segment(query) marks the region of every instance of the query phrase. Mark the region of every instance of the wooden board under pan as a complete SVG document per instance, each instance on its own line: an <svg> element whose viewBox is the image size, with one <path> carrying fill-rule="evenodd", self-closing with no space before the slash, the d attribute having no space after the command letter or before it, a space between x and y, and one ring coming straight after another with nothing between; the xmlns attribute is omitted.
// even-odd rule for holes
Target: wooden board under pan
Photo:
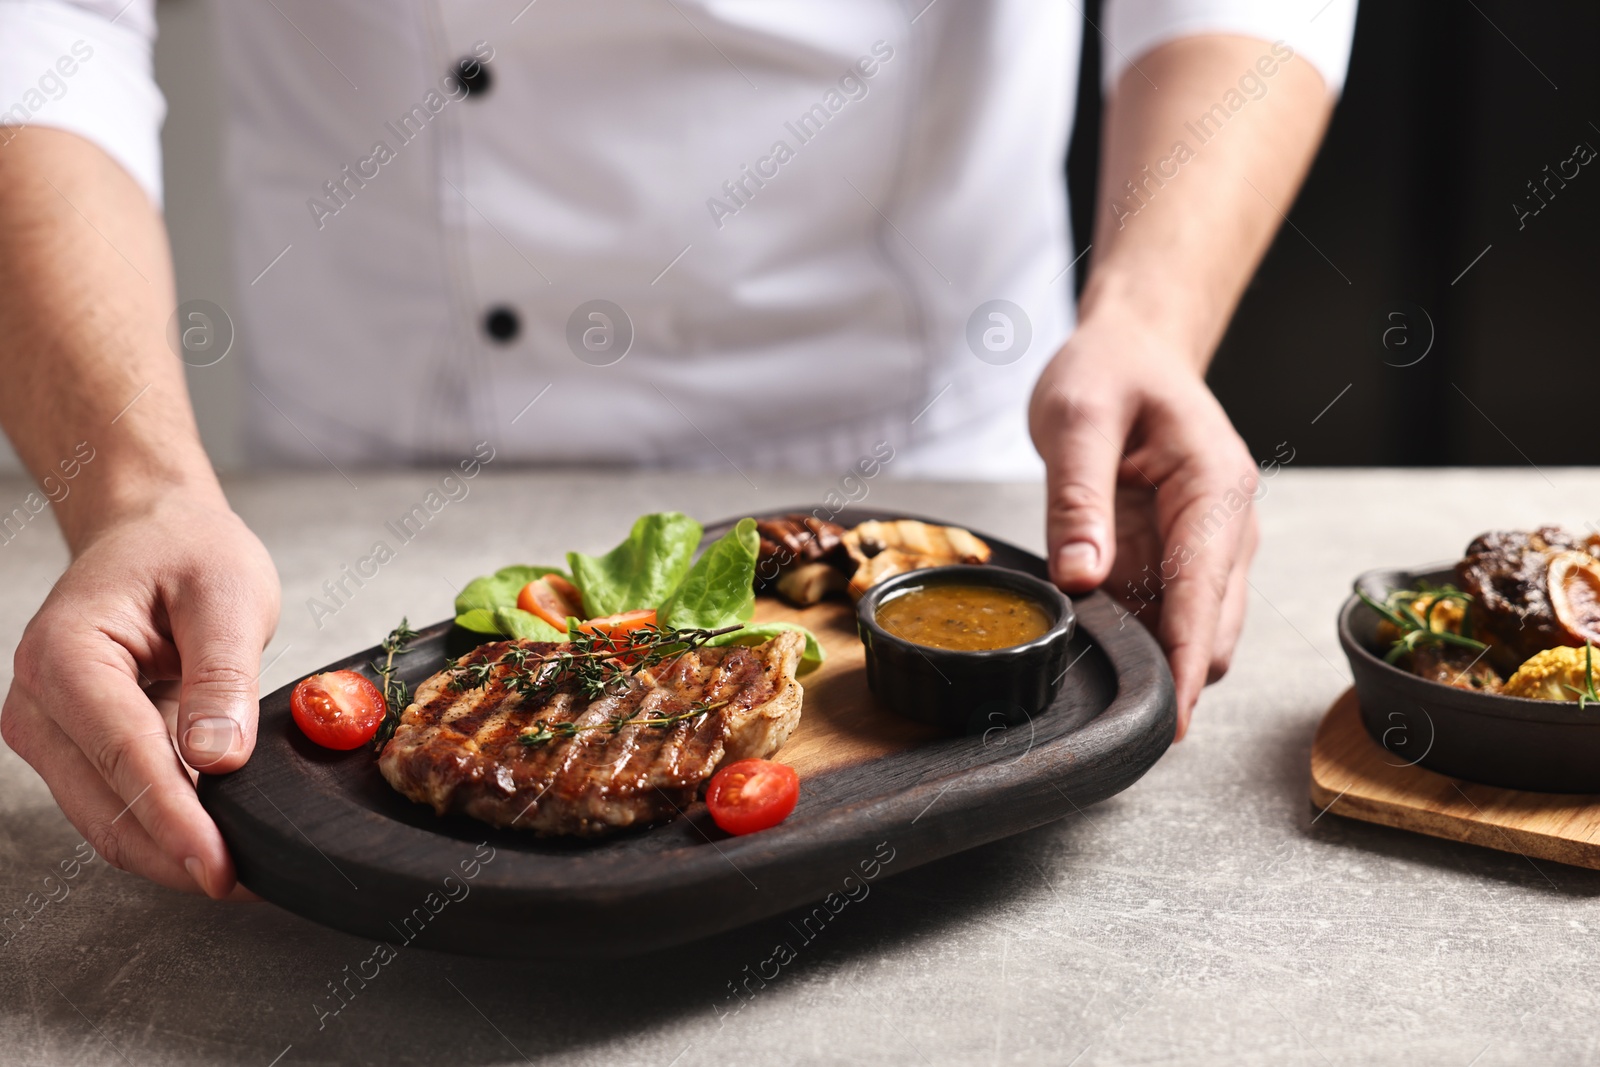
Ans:
<svg viewBox="0 0 1600 1067"><path fill-rule="evenodd" d="M1600 869L1600 795L1528 792L1474 783L1414 766L1376 742L1365 728L1354 690L1347 690L1332 706L1318 728L1311 755L1311 803L1319 811L1545 860Z"/></svg>
<svg viewBox="0 0 1600 1067"><path fill-rule="evenodd" d="M791 619L812 628L826 648L828 663L803 679L803 722L776 758L800 771L801 800L787 822L757 834L731 838L715 827L699 801L675 822L597 842L537 838L456 816L441 818L400 796L380 777L370 747L342 754L312 746L290 722L288 685L262 699L259 740L249 764L230 775L202 777L199 797L225 835L243 884L266 899L317 922L371 938L484 955L523 957L618 956L669 946L745 924L842 891L867 870L879 878L1061 818L1127 787L1147 770L1170 744L1175 723L1172 681L1158 646L1140 625L1121 625L1109 599L1099 593L1076 599L1078 625L1072 666L1054 705L1030 722L968 735L950 736L882 711L868 692L852 605L841 601L798 611L761 597L756 619ZM396 666L412 686L476 642L447 621L427 628ZM1042 559L988 536L995 564L1045 575ZM362 668L379 654L372 648L323 669ZM846 510L841 524L906 516ZM707 544L732 524L707 529Z"/></svg>

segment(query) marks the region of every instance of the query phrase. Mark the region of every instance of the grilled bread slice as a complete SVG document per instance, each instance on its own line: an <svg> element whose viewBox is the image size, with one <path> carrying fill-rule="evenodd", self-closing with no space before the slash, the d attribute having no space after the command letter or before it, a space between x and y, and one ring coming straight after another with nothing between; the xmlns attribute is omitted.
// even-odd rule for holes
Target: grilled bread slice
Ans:
<svg viewBox="0 0 1600 1067"><path fill-rule="evenodd" d="M987 544L963 528L930 524L915 520L875 521L862 522L843 537L845 547L857 565L848 585L851 597L858 600L869 588L886 578L906 571L960 563L976 564L989 562L992 552Z"/></svg>

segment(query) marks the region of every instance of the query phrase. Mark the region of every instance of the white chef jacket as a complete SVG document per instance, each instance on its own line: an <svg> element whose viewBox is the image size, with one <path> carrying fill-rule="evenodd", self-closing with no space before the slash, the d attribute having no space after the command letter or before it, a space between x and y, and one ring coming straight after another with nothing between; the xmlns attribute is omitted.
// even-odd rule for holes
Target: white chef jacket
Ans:
<svg viewBox="0 0 1600 1067"><path fill-rule="evenodd" d="M1030 0L219 0L216 13L230 111L226 172L233 208L235 358L248 361L250 450L263 463L395 464L465 456L483 439L503 458L535 462L843 471L888 442L895 474L977 478L1033 477L1040 468L1025 429L1030 385L1073 326L1063 161L1071 130L1083 17L1073 2ZM37 124L74 131L102 147L160 203L159 129L165 104L151 77L154 0L0 0L0 125ZM1283 42L1338 91L1348 59L1356 0L1110 0L1101 26L1108 86L1152 47L1183 34L1224 32ZM469 94L455 66L476 57L489 79Z"/></svg>

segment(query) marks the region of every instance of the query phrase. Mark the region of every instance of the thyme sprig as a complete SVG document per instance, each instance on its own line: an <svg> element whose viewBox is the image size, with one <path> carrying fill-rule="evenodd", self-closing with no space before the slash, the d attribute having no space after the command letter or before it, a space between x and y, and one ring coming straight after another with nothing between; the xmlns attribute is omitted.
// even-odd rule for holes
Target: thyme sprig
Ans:
<svg viewBox="0 0 1600 1067"><path fill-rule="evenodd" d="M1385 657L1386 662L1392 663L1423 645L1452 645L1482 652L1487 646L1471 636L1471 612L1463 612L1462 623L1463 634L1436 627L1434 615L1445 601L1457 601L1465 607L1472 602L1473 596L1449 584L1438 587L1423 584L1420 588L1411 590L1394 590L1380 603L1357 586L1355 592L1364 603L1397 628L1399 633ZM1429 597L1425 615L1415 609L1415 601Z"/></svg>
<svg viewBox="0 0 1600 1067"><path fill-rule="evenodd" d="M590 701L626 687L634 676L667 660L698 649L714 638L742 629L742 623L718 629L680 629L650 624L627 632L609 633L596 629L579 631L549 652L537 653L521 645L514 645L498 658L448 668L452 674L451 688L461 692L486 686L495 675L496 668L505 668L501 677L506 687L531 704L543 701L567 684Z"/></svg>
<svg viewBox="0 0 1600 1067"><path fill-rule="evenodd" d="M538 746L556 738L572 738L581 733L597 730L605 730L613 734L630 725L661 728L675 725L686 720L697 719L729 703L725 700L716 702L699 702L682 712L638 718L638 711L625 715L614 716L603 722L583 725L570 721L535 720L531 725L531 729L518 735L518 740L526 746Z"/></svg>
<svg viewBox="0 0 1600 1067"><path fill-rule="evenodd" d="M1593 643L1586 638L1585 645L1585 684L1582 689L1563 683L1562 687L1575 694L1581 711L1591 703L1600 704L1600 692L1596 691L1592 658L1593 652Z"/></svg>
<svg viewBox="0 0 1600 1067"><path fill-rule="evenodd" d="M407 618L403 617L401 622L380 644L380 650L386 654L382 665L375 661L370 664L371 669L380 677L380 687L386 702L386 714L374 738L375 747L380 751L393 734L409 701L408 687L405 682L396 677L393 664L395 656L409 651L409 642L419 636L418 632L410 629Z"/></svg>

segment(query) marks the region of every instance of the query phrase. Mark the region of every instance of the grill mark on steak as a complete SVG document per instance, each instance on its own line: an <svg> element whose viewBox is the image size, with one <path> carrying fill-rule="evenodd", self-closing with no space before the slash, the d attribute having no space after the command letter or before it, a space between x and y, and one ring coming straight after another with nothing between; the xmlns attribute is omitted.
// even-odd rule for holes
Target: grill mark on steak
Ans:
<svg viewBox="0 0 1600 1067"><path fill-rule="evenodd" d="M697 649L637 675L626 689L589 701L566 685L532 705L506 684L508 669L496 666L484 688L453 690L448 669L423 682L379 759L380 772L398 791L443 813L459 811L496 825L530 829L537 833L594 836L667 819L692 802L701 783L726 759L770 755L787 739L799 719L801 690L793 675L805 644L802 635L787 632L761 645ZM519 739L538 719L599 727L532 746ZM460 659L459 666L498 659L514 645L542 655L561 646L534 642L493 642ZM606 725L620 718L643 719L677 714L701 702L727 702L702 716L663 727L630 722L614 731Z"/></svg>

